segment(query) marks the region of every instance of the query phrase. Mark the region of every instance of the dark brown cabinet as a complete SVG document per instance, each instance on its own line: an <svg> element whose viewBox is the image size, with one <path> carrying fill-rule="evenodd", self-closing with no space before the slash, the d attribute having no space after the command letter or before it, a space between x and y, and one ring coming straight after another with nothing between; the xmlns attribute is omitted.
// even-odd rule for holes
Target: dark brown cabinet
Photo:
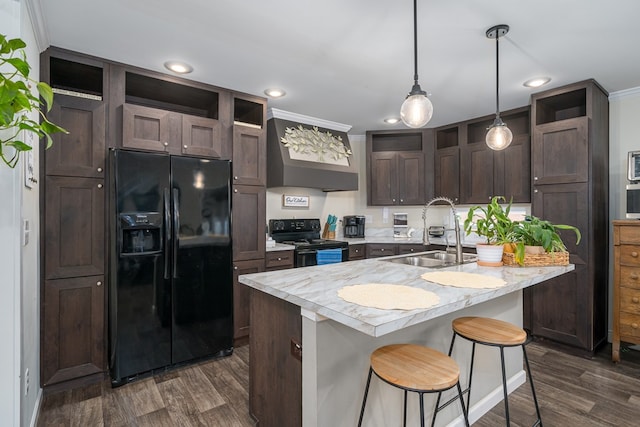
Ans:
<svg viewBox="0 0 640 427"><path fill-rule="evenodd" d="M435 129L435 151L434 162L435 178L434 182L435 188L435 195L449 198L456 203L460 203L460 130L457 124Z"/></svg>
<svg viewBox="0 0 640 427"><path fill-rule="evenodd" d="M233 156L232 160L233 176L233 183L243 185L266 186L266 136L264 130L241 125L234 125L233 130Z"/></svg>
<svg viewBox="0 0 640 427"><path fill-rule="evenodd" d="M460 177L460 202L467 204L485 204L494 196L502 196L516 203L530 203L530 136L529 107L504 112L501 116L512 132L514 137L510 146L504 150L498 151L491 150L486 144L485 139L487 128L493 123L494 115L472 120L461 125L466 127L466 141L461 146Z"/></svg>
<svg viewBox="0 0 640 427"><path fill-rule="evenodd" d="M233 261L256 259L260 259L264 261L266 245L266 191L265 187L234 185L232 197L232 213L233 221L232 225L233 247Z"/></svg>
<svg viewBox="0 0 640 427"><path fill-rule="evenodd" d="M234 333L234 346L245 344L249 335L250 323L249 304L250 292L250 288L244 285L239 283L238 279L239 275L256 273L265 271L265 267L262 260L250 260L246 261L238 261L233 263L233 293Z"/></svg>
<svg viewBox="0 0 640 427"><path fill-rule="evenodd" d="M419 131L367 131L367 175L368 179L367 194L369 205L420 205L433 196L433 163L424 159L433 157L433 139L431 130Z"/></svg>
<svg viewBox="0 0 640 427"><path fill-rule="evenodd" d="M123 114L122 121L123 125L122 146L126 148L165 152L176 155L191 155L216 158L228 158L228 150L222 137L221 124L216 120L204 117L193 116L132 104L124 104L122 108Z"/></svg>
<svg viewBox="0 0 640 427"><path fill-rule="evenodd" d="M366 251L365 244L350 244L349 247L349 261L365 259Z"/></svg>
<svg viewBox="0 0 640 427"><path fill-rule="evenodd" d="M42 369L41 379L44 386L94 374L101 374L104 370L105 345L104 338L104 276L89 276L69 279L49 280L45 281L43 299L43 321L42 342L43 346L41 355Z"/></svg>
<svg viewBox="0 0 640 427"><path fill-rule="evenodd" d="M265 258L265 265L266 271L273 271L285 269L289 269L294 267L294 254L293 250L289 250L285 251L277 251L267 252Z"/></svg>
<svg viewBox="0 0 640 427"><path fill-rule="evenodd" d="M421 244L398 244L398 253L401 255L415 253L422 252L426 250L425 246Z"/></svg>
<svg viewBox="0 0 640 427"><path fill-rule="evenodd" d="M387 256L398 255L398 244L384 244L370 243L366 245L366 258L386 257Z"/></svg>
<svg viewBox="0 0 640 427"><path fill-rule="evenodd" d="M532 214L554 223L574 225L582 232L582 241L576 246L573 234L560 231L570 253L570 262L576 265L575 271L527 289L524 293L524 324L536 337L549 339L591 353L607 339L608 228L608 134L608 95L595 81L590 80L532 95L532 125L533 132L532 163L533 179Z"/></svg>

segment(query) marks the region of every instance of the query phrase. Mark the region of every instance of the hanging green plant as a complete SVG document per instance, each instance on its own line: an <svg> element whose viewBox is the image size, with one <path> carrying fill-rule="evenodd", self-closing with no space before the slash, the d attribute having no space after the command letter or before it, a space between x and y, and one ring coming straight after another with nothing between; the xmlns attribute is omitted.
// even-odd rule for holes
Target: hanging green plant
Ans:
<svg viewBox="0 0 640 427"><path fill-rule="evenodd" d="M352 151L345 146L340 136L335 137L329 132L320 132L318 128L314 126L313 129L307 129L300 125L296 128L285 128L285 136L281 137L281 142L288 148L296 152L309 155L313 154L317 157L319 161L324 161L324 156L329 155L336 161L351 155Z"/></svg>
<svg viewBox="0 0 640 427"><path fill-rule="evenodd" d="M7 40L5 35L0 34L0 88L0 157L9 167L14 168L19 161L19 157L22 152L32 150L31 146L20 139L21 131L34 133L39 138L47 138L47 148L51 147L52 142L51 134L60 132L69 133L65 130L49 121L40 107L45 105L45 111L49 112L53 104L53 92L50 86L43 82L37 82L29 77L30 67L26 59L25 42L19 38ZM33 95L30 88L31 84L35 84L42 101L37 97ZM38 111L41 121L32 120L29 113Z"/></svg>

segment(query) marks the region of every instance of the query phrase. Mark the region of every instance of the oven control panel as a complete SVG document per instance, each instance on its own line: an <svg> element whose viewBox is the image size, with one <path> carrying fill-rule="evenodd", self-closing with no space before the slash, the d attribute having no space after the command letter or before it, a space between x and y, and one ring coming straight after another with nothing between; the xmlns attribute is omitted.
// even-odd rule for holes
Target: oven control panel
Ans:
<svg viewBox="0 0 640 427"><path fill-rule="evenodd" d="M321 228L320 219L279 219L277 220L269 220L269 229L272 234L275 232L296 232L319 231Z"/></svg>

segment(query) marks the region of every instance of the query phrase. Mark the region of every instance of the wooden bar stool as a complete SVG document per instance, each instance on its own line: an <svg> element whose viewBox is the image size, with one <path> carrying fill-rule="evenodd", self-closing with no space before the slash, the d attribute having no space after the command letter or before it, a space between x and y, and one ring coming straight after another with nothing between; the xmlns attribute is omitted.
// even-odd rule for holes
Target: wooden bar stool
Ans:
<svg viewBox="0 0 640 427"><path fill-rule="evenodd" d="M476 344L498 347L500 351L506 424L510 426L509 410L505 368L504 347L522 346L525 363L537 415L537 419L533 426L542 426L541 417L525 346L528 341L526 330L507 322L495 319L480 317L462 317L455 319L452 323L453 335L449 351L449 357L452 353L456 335L472 342L472 351L468 385L463 393L467 393L467 404L462 406L468 411L470 407L470 396ZM441 398L439 393L436 406Z"/></svg>
<svg viewBox="0 0 640 427"><path fill-rule="evenodd" d="M420 414L421 426L424 427L424 403L423 394L428 393L440 393L457 386L458 395L466 425L469 426L459 379L459 368L456 362L448 356L436 350L423 346L411 344L396 344L378 348L370 355L370 366L358 426L362 424L372 373L385 382L404 391L404 426L406 426L407 412L407 392L411 391L419 394L420 402ZM436 405L433 422L437 413L440 408Z"/></svg>

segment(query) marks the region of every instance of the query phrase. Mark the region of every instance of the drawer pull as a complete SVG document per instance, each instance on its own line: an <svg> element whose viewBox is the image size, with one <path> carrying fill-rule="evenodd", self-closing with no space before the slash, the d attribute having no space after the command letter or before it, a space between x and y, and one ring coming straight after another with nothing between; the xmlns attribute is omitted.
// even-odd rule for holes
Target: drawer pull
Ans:
<svg viewBox="0 0 640 427"><path fill-rule="evenodd" d="M633 297L632 300L632 302L636 304L640 302L640 298L637 297Z"/></svg>
<svg viewBox="0 0 640 427"><path fill-rule="evenodd" d="M636 280L638 279L638 275L635 273L631 273L630 276L631 279Z"/></svg>
<svg viewBox="0 0 640 427"><path fill-rule="evenodd" d="M632 323L631 326L633 329L637 329L638 328L638 324L636 323Z"/></svg>
<svg viewBox="0 0 640 427"><path fill-rule="evenodd" d="M638 252L634 251L632 253L631 251L631 256L635 258L639 257L638 256Z"/></svg>
<svg viewBox="0 0 640 427"><path fill-rule="evenodd" d="M277 258L278 261L282 261L282 258L280 257Z"/></svg>
<svg viewBox="0 0 640 427"><path fill-rule="evenodd" d="M385 249L383 248L379 250L382 252L384 252Z"/></svg>

